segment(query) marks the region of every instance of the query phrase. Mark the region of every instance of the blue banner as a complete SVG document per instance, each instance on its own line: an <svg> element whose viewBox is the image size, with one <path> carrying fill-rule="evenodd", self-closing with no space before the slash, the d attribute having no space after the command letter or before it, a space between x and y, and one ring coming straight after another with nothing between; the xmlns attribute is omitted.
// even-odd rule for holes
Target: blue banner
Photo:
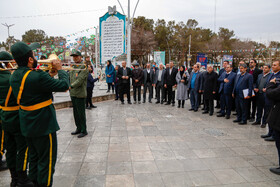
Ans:
<svg viewBox="0 0 280 187"><path fill-rule="evenodd" d="M200 62L202 67L203 65L206 69L207 67L207 55L203 53L198 53L197 56L197 62Z"/></svg>

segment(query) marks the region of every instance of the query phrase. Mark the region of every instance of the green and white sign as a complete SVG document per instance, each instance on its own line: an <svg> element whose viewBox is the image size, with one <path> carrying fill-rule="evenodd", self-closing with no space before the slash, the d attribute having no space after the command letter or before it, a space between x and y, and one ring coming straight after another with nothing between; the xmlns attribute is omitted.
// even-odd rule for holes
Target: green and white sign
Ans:
<svg viewBox="0 0 280 187"><path fill-rule="evenodd" d="M165 64L165 51L154 51L154 62L158 63L156 64L158 65L162 63L164 66Z"/></svg>

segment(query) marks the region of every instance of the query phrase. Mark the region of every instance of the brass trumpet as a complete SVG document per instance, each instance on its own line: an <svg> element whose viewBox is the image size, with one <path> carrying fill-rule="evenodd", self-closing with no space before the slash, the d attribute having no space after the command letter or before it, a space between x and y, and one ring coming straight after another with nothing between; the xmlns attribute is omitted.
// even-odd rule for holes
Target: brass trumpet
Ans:
<svg viewBox="0 0 280 187"><path fill-rule="evenodd" d="M53 70L52 63L54 62L52 61L59 60L58 56L55 54L51 54L48 59L42 60L38 60L38 64L40 64L39 69L45 71L49 70ZM87 70L87 69L86 65L85 68L81 69L76 69L72 67L75 66L82 66L86 64L82 63L80 64L76 63L62 63L62 65L66 65L67 66L62 66L62 69L66 71L81 70Z"/></svg>

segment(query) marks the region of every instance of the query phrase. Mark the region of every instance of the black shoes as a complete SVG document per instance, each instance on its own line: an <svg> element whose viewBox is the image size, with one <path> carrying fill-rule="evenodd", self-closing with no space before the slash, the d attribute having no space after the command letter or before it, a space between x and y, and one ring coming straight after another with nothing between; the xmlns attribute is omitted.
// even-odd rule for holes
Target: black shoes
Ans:
<svg viewBox="0 0 280 187"><path fill-rule="evenodd" d="M262 125L259 127L264 128L266 127L266 124L260 124Z"/></svg>
<svg viewBox="0 0 280 187"><path fill-rule="evenodd" d="M261 135L261 138L267 138L271 136L272 135L266 134L265 135Z"/></svg>
<svg viewBox="0 0 280 187"><path fill-rule="evenodd" d="M73 132L72 131L71 135L76 135L81 133L81 132L77 130Z"/></svg>
<svg viewBox="0 0 280 187"><path fill-rule="evenodd" d="M88 135L87 131L86 133L81 133L76 137L81 138L85 136Z"/></svg>
<svg viewBox="0 0 280 187"><path fill-rule="evenodd" d="M229 119L230 119L230 115L228 115L224 118Z"/></svg>
<svg viewBox="0 0 280 187"><path fill-rule="evenodd" d="M92 104L91 108L97 108L97 106L93 105Z"/></svg>
<svg viewBox="0 0 280 187"><path fill-rule="evenodd" d="M254 122L254 123L251 124L253 125L260 125L262 123L258 122Z"/></svg>
<svg viewBox="0 0 280 187"><path fill-rule="evenodd" d="M237 120L232 121L235 123L238 123L242 121L236 119Z"/></svg>
<svg viewBox="0 0 280 187"><path fill-rule="evenodd" d="M123 101L120 103L124 105L124 102Z"/></svg>
<svg viewBox="0 0 280 187"><path fill-rule="evenodd" d="M213 116L213 113L209 113L209 116Z"/></svg>
<svg viewBox="0 0 280 187"><path fill-rule="evenodd" d="M243 121L242 123L242 121L237 124L242 125L246 125L248 123Z"/></svg>
<svg viewBox="0 0 280 187"><path fill-rule="evenodd" d="M143 103L145 103L145 100L143 100Z"/></svg>
<svg viewBox="0 0 280 187"><path fill-rule="evenodd" d="M217 117L225 117L225 115L224 114L221 114L217 115Z"/></svg>
<svg viewBox="0 0 280 187"><path fill-rule="evenodd" d="M209 111L206 111L202 112L202 114L207 114L208 112Z"/></svg>
<svg viewBox="0 0 280 187"><path fill-rule="evenodd" d="M272 142L276 140L271 136L263 139L266 141L271 141Z"/></svg>
<svg viewBox="0 0 280 187"><path fill-rule="evenodd" d="M275 174L280 175L280 167L276 168L272 168L268 169L271 170L269 171Z"/></svg>
<svg viewBox="0 0 280 187"><path fill-rule="evenodd" d="M256 119L253 118L249 119L249 122L254 122L255 120Z"/></svg>
<svg viewBox="0 0 280 187"><path fill-rule="evenodd" d="M6 161L4 161L0 160L0 171L3 171L8 169Z"/></svg>
<svg viewBox="0 0 280 187"><path fill-rule="evenodd" d="M193 111L195 109L189 109L189 111Z"/></svg>
<svg viewBox="0 0 280 187"><path fill-rule="evenodd" d="M128 104L132 104L129 100Z"/></svg>
<svg viewBox="0 0 280 187"><path fill-rule="evenodd" d="M197 112L198 110L199 109L194 109L194 112Z"/></svg>
<svg viewBox="0 0 280 187"><path fill-rule="evenodd" d="M34 185L32 181L27 177L27 175L26 171L20 171L22 172L17 172L18 177L17 184L18 187L33 187Z"/></svg>
<svg viewBox="0 0 280 187"><path fill-rule="evenodd" d="M91 107L89 106L87 107L86 108L86 109L91 110Z"/></svg>
<svg viewBox="0 0 280 187"><path fill-rule="evenodd" d="M169 105L172 104L168 102L164 105Z"/></svg>

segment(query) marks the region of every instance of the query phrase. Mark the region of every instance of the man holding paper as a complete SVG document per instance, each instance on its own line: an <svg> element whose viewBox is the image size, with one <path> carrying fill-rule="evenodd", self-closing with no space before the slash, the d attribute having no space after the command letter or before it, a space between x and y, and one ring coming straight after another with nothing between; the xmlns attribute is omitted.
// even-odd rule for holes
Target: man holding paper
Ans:
<svg viewBox="0 0 280 187"><path fill-rule="evenodd" d="M237 119L232 122L239 123L239 125L243 125L247 124L247 119L249 99L252 97L253 83L253 77L251 74L247 73L247 65L245 64L240 64L239 68L240 70L240 74L236 76L234 87L232 96L235 98L237 114Z"/></svg>

